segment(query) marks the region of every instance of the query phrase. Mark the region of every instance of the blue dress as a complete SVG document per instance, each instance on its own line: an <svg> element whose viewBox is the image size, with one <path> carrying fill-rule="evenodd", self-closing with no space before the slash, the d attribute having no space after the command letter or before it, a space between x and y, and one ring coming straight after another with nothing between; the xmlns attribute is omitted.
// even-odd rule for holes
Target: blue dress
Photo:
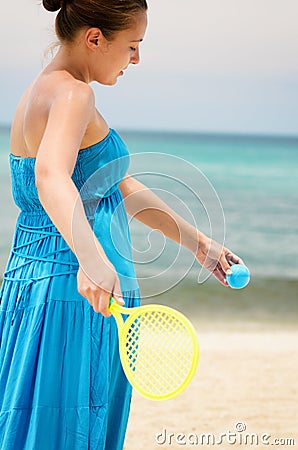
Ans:
<svg viewBox="0 0 298 450"><path fill-rule="evenodd" d="M18 217L15 234L0 294L0 449L7 450L119 450L123 447L130 406L131 389L122 370L118 352L117 328L113 317L106 318L95 312L86 299L78 293L76 276L78 268L77 259L53 224L40 203L35 185L34 171L35 159L10 155L13 197L21 211ZM130 238L127 217L122 196L118 186L127 171L130 159L127 149L117 132L111 129L104 140L79 152L72 178L80 193L89 222L106 253L118 273L126 306L131 307L139 305L140 297L132 260Z"/></svg>

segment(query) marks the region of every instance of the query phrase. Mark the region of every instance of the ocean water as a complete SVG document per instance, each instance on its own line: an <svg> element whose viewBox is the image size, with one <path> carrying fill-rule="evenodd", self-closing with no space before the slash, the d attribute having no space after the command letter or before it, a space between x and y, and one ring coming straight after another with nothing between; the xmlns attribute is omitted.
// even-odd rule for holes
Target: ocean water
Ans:
<svg viewBox="0 0 298 450"><path fill-rule="evenodd" d="M120 132L131 152L130 173L149 186L176 211L195 226L223 243L241 257L251 270L252 278L298 280L298 138L283 138L244 136L227 136L174 133ZM145 291L157 285L159 292L165 291L183 279L205 281L206 277L190 253L176 245L165 240L161 234L153 231L132 219L131 226L134 259L137 272ZM0 269L3 273L9 252L17 210L11 198L8 158L9 146L9 129L1 127L0 132L0 186L1 190Z"/></svg>

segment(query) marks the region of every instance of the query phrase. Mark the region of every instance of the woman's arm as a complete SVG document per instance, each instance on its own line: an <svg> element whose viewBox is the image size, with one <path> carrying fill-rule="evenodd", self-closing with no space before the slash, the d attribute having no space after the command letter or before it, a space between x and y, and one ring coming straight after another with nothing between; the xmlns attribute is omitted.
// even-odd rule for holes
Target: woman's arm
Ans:
<svg viewBox="0 0 298 450"><path fill-rule="evenodd" d="M147 187L132 177L126 176L120 184L120 188L123 196L128 214L140 221L151 228L158 230L172 240L190 250L196 257L200 264L208 269L223 284L227 287L226 278L226 274L230 273L230 262L243 264L243 262L238 256L208 237L191 225L174 211Z"/></svg>
<svg viewBox="0 0 298 450"><path fill-rule="evenodd" d="M119 280L114 268L107 258L104 251L89 225L79 193L71 178L77 158L80 145L88 124L94 112L94 94L89 86L79 82L69 82L57 96L51 105L46 129L37 154L35 170L36 184L40 200L47 213L69 246L76 255L80 266L78 274L78 289L81 294L86 297L96 311L108 316L108 306L111 293L120 299L121 295Z"/></svg>

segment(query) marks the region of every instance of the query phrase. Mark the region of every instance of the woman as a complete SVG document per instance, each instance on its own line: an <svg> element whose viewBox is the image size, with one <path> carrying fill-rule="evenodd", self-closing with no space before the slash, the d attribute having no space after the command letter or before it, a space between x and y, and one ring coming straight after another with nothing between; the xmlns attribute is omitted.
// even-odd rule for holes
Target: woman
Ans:
<svg viewBox="0 0 298 450"><path fill-rule="evenodd" d="M131 257L130 241L124 199L128 213L186 247L195 254L198 261L212 272L226 286L225 276L232 263L242 263L237 256L209 239L178 216L148 189L127 174L128 152L119 135L111 129L95 106L94 95L89 83L95 81L105 85L114 85L130 64L139 64L139 44L144 38L147 22L147 0L42 0L46 10L59 12L56 19L56 31L61 45L55 57L26 90L17 108L12 126L10 159L14 200L21 210L17 222L15 235L1 290L0 333L1 337L0 368L1 411L0 420L0 447L4 449L48 450L123 449L132 391L122 371L117 351L117 330L107 308L112 294L120 304L132 307L138 305L140 296ZM113 227L117 230L120 253L110 233ZM95 173L96 179L89 183Z"/></svg>

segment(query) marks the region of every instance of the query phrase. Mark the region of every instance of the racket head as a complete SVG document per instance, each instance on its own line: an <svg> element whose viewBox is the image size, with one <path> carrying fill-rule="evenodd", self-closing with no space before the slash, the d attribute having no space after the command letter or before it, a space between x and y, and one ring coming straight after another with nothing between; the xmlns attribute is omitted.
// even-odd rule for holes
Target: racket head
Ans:
<svg viewBox="0 0 298 450"><path fill-rule="evenodd" d="M151 304L133 308L133 312L128 316L119 334L119 348L122 365L125 373L132 386L142 395L153 400L167 400L175 397L185 390L195 374L198 364L200 351L196 333L190 321L181 313L169 307L162 305Z"/></svg>

